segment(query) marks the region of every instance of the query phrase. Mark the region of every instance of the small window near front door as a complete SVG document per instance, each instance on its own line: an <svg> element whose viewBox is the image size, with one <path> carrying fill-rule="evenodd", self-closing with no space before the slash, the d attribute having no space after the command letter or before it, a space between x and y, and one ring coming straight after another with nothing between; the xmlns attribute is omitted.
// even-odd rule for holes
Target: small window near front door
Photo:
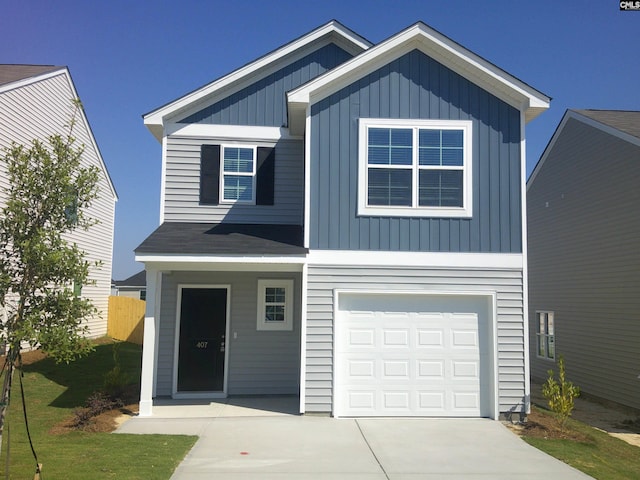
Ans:
<svg viewBox="0 0 640 480"><path fill-rule="evenodd" d="M292 330L293 308L293 280L285 280L276 279L272 280L258 280L258 307L257 330Z"/></svg>
<svg viewBox="0 0 640 480"><path fill-rule="evenodd" d="M554 312L548 311L537 311L537 357L553 360L555 359L555 337Z"/></svg>

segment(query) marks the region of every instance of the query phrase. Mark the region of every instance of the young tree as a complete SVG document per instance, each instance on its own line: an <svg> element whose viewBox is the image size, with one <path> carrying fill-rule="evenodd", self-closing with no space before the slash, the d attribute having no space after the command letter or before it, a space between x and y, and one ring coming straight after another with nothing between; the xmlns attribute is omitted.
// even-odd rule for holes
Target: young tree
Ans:
<svg viewBox="0 0 640 480"><path fill-rule="evenodd" d="M79 101L74 101L75 109L66 135L56 134L49 137L47 144L34 139L29 147L13 143L0 158L7 176L8 186L4 190L5 204L0 213L0 340L5 346L4 379L0 396L0 449L6 413L10 397L13 370L20 364L20 351L26 344L43 349L58 362L68 362L90 351L91 347L85 336L87 329L85 320L97 312L89 300L79 296L78 287L88 283L89 269L98 265L87 261L84 253L67 235L79 229L87 229L97 222L86 215L86 210L98 193L98 167L84 167L81 163L84 148L76 145L72 134L76 116L81 108Z"/></svg>

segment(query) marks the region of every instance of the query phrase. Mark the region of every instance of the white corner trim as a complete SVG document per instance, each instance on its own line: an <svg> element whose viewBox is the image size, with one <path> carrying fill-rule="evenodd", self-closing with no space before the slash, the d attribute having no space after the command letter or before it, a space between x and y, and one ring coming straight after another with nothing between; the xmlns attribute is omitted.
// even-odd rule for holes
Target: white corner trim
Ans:
<svg viewBox="0 0 640 480"><path fill-rule="evenodd" d="M159 212L160 218L159 224L164 223L165 212L166 190L166 177L167 155L167 137L166 135L162 137L162 149L161 156L162 154L161 165L161 175L160 198L160 205Z"/></svg>
<svg viewBox="0 0 640 480"><path fill-rule="evenodd" d="M520 126L521 144L520 148L521 156L521 180L520 184L522 229L523 272L522 278L523 286L523 330L525 386L525 413L530 413L530 407L531 403L530 394L530 355L529 332L529 323L528 282L528 244L527 205L526 176L526 147L525 124L525 114L521 111L520 118Z"/></svg>
<svg viewBox="0 0 640 480"><path fill-rule="evenodd" d="M311 195L310 191L311 187L311 175L310 171L311 159L311 135L308 133L305 137L304 154L304 200L303 237L303 245L305 248L309 248L310 242L310 207ZM311 123L310 106L307 104L305 123L306 125L305 130L310 133Z"/></svg>
<svg viewBox="0 0 640 480"><path fill-rule="evenodd" d="M301 309L300 356L300 376L299 399L299 412L303 415L306 411L306 360L307 350L306 346L307 324L307 319L308 305L307 300L308 278L308 267L304 263L302 273L301 298L302 296Z"/></svg>
<svg viewBox="0 0 640 480"><path fill-rule="evenodd" d="M498 269L523 270L523 254L485 253L420 252L358 251L340 250L311 250L307 256L308 265L358 266L405 267L442 268L455 268Z"/></svg>

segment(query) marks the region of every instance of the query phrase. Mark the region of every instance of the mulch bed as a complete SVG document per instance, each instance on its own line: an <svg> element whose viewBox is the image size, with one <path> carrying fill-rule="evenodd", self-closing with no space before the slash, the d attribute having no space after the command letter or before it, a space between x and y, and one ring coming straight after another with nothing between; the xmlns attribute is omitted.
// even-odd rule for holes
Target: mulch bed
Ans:
<svg viewBox="0 0 640 480"><path fill-rule="evenodd" d="M587 435L577 431L573 430L570 426L566 426L564 430L560 429L557 420L550 414L545 414L533 408L527 418L527 422L520 424L508 424L509 428L519 435L547 439L552 439L569 440L586 443L592 443L593 439Z"/></svg>

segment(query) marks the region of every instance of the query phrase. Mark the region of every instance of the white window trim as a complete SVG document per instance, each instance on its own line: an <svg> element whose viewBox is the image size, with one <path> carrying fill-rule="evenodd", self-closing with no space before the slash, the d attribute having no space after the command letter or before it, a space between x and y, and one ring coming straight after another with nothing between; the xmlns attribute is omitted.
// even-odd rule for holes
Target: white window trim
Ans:
<svg viewBox="0 0 640 480"><path fill-rule="evenodd" d="M546 310L538 310L536 313L535 323L536 321L536 354L537 358L550 361L555 361L556 357L555 353L556 351L555 332L556 328L555 323L555 315L554 311ZM543 334L540 330L540 314L551 315L553 318L553 333L548 333L548 326ZM545 354L540 356L540 342L543 337L546 339L552 338L554 347L553 356L550 356L548 346L549 342L545 340Z"/></svg>
<svg viewBox="0 0 640 480"><path fill-rule="evenodd" d="M219 204L232 204L255 205L256 201L256 186L257 164L257 146L248 144L221 144L220 158L219 193ZM253 152L253 169L251 173L247 172L225 172L224 167L224 152L225 148L236 148L251 149ZM245 176L252 176L252 196L251 200L244 200L224 199L224 180L226 175Z"/></svg>
<svg viewBox="0 0 640 480"><path fill-rule="evenodd" d="M258 306L257 315L257 330L274 331L289 331L293 330L293 317L294 281L291 279L260 279L258 282L258 297L257 302ZM285 317L284 322L279 323L273 322L268 322L265 320L266 312L266 306L265 295L267 287L285 288Z"/></svg>
<svg viewBox="0 0 640 480"><path fill-rule="evenodd" d="M359 118L358 167L358 215L363 216L418 217L445 217L470 218L473 212L472 199L472 122L465 120L434 120L412 119L387 119ZM463 130L463 207L377 206L371 206L367 205L368 189L368 172L367 155L368 149L367 136L367 129L376 127L389 128L409 128L414 130L418 128L448 129ZM414 195L417 199L418 172L419 168L417 162L417 146L414 145L413 181Z"/></svg>

